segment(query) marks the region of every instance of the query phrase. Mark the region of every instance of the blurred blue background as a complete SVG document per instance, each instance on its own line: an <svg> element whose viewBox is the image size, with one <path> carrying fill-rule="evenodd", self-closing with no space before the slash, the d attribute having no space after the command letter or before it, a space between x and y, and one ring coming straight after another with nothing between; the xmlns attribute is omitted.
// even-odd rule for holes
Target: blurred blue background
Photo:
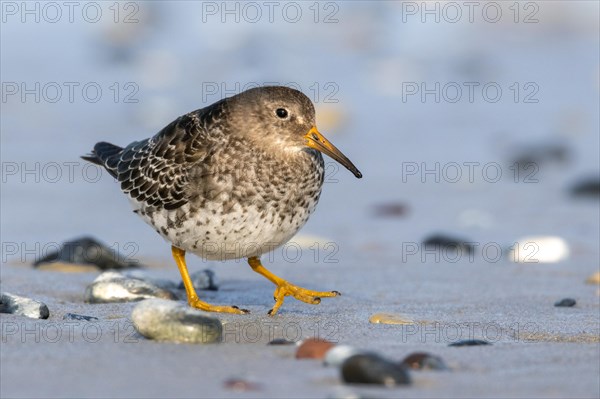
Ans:
<svg viewBox="0 0 600 399"><path fill-rule="evenodd" d="M477 3L473 10L460 3L383 1L329 2L275 2L273 8L263 2L75 2L72 10L60 3L28 2L2 2L1 51L1 154L2 158L1 223L2 242L24 243L28 249L88 234L120 248L132 241L140 246L136 257L171 262L168 244L134 215L114 179L79 159L99 140L123 145L152 135L180 115L256 85L281 84L299 88L316 103L319 129L352 159L365 176L361 181L332 163L319 208L302 232L339 243L339 259L392 259L400 242L418 242L433 231L447 231L478 240L510 244L523 235L558 235L570 243L574 253L598 261L598 201L574 201L568 189L582 178L599 175L599 2L577 1ZM374 216L374 208L392 204L406 209L401 218ZM510 166L518 159L534 160L533 181ZM453 182L455 164L459 164L462 177ZM465 165L475 165L472 180ZM494 170L503 174L496 180Z"/></svg>

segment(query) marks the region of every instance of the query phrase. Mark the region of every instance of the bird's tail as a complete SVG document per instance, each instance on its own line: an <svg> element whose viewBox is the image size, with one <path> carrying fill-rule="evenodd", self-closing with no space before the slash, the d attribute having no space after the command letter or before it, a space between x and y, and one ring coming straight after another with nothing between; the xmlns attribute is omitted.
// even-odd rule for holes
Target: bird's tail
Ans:
<svg viewBox="0 0 600 399"><path fill-rule="evenodd" d="M107 142L98 142L94 147L91 153L86 155L81 156L81 158L89 162L105 167L111 175L115 176L115 172L107 164L108 160L115 155L119 154L123 149L123 148Z"/></svg>

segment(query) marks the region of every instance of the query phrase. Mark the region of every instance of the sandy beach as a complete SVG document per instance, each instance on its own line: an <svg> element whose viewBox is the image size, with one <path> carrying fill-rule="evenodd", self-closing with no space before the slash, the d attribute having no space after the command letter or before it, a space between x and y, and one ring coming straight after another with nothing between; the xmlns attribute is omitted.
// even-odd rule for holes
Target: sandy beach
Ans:
<svg viewBox="0 0 600 399"><path fill-rule="evenodd" d="M338 2L315 17L309 3L297 3L304 15L296 24L281 17L252 24L244 13L239 21L222 22L220 9L206 8L208 2L182 2L170 7L160 2L137 2L136 23L122 23L133 9L121 8L117 23L109 3L100 3L104 16L95 24L82 17L50 23L53 13L22 19L19 3L5 2L1 38L2 53L1 154L2 159L0 291L44 302L51 316L41 319L0 313L0 396L4 398L157 397L438 398L596 398L600 397L600 285L585 281L600 271L600 207L597 193L600 159L598 3L537 2L536 23L522 23L535 9L520 9L519 19L503 2L500 22L474 21L421 20L421 14L401 2ZM317 290L339 290L343 295L313 306L288 298L277 316L269 317L274 286L251 270L245 261L210 262L189 256L190 272L208 268L216 274L219 290L199 291L206 302L250 309L250 315L209 315L223 322L223 339L209 345L151 341L135 331L131 314L137 302L91 304L84 301L85 289L102 273L98 268L74 266L68 271L31 265L72 238L91 236L106 244L123 262L139 262L148 277L181 281L168 244L134 214L114 179L78 158L103 139L122 145L151 136L178 116L240 91L249 84L273 82L298 87L315 102L319 127L365 174L360 181L328 158L324 190L315 214L291 243L262 258L266 267L295 284ZM411 385L389 388L344 384L338 367L324 366L322 360L295 359L297 345L267 345L275 338L298 342L312 337L378 354L396 363L415 351L439 356L449 367L444 371L410 371ZM438 235L462 243L458 251L428 248L423 242ZM369 323L370 316L383 312L411 321L404 325ZM448 344L467 339L485 340L492 345L452 347ZM575 299L575 307L556 307L557 300ZM64 318L69 313L93 317L91 321ZM323 22L337 4L336 23ZM99 87L102 93L96 101L92 91ZM55 102L57 85L63 93Z"/></svg>

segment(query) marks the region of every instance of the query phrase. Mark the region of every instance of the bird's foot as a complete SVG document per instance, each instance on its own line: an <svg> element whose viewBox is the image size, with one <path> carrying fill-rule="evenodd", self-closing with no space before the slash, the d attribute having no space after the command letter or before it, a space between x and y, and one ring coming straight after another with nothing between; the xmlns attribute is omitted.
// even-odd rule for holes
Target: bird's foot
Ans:
<svg viewBox="0 0 600 399"><path fill-rule="evenodd" d="M249 310L241 309L236 306L224 306L212 305L202 301L197 298L189 298L188 302L190 306L204 311L211 312L229 313L236 314L246 314L250 313Z"/></svg>
<svg viewBox="0 0 600 399"><path fill-rule="evenodd" d="M275 315L284 302L285 297L290 296L294 297L296 299L306 303L316 305L320 303L322 297L333 297L342 295L337 291L313 291L292 284L286 281L283 281L277 285L274 294L274 299L276 302L273 308L267 313L272 316Z"/></svg>

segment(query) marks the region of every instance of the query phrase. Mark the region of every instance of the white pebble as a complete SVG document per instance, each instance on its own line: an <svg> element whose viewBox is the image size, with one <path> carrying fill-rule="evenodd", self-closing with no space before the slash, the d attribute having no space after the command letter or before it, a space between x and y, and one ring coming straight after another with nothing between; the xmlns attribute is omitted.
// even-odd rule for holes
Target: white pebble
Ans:
<svg viewBox="0 0 600 399"><path fill-rule="evenodd" d="M49 318L49 311L47 305L40 301L7 293L0 293L0 313L7 313L24 316L32 318L45 319Z"/></svg>
<svg viewBox="0 0 600 399"><path fill-rule="evenodd" d="M523 237L516 242L511 249L509 255L509 259L518 263L552 263L559 262L568 258L570 252L567 242L562 238L555 236L533 236L529 237Z"/></svg>
<svg viewBox="0 0 600 399"><path fill-rule="evenodd" d="M325 353L324 362L325 366L339 367L346 359L356 354L361 353L358 349L348 345L337 345L330 349Z"/></svg>

